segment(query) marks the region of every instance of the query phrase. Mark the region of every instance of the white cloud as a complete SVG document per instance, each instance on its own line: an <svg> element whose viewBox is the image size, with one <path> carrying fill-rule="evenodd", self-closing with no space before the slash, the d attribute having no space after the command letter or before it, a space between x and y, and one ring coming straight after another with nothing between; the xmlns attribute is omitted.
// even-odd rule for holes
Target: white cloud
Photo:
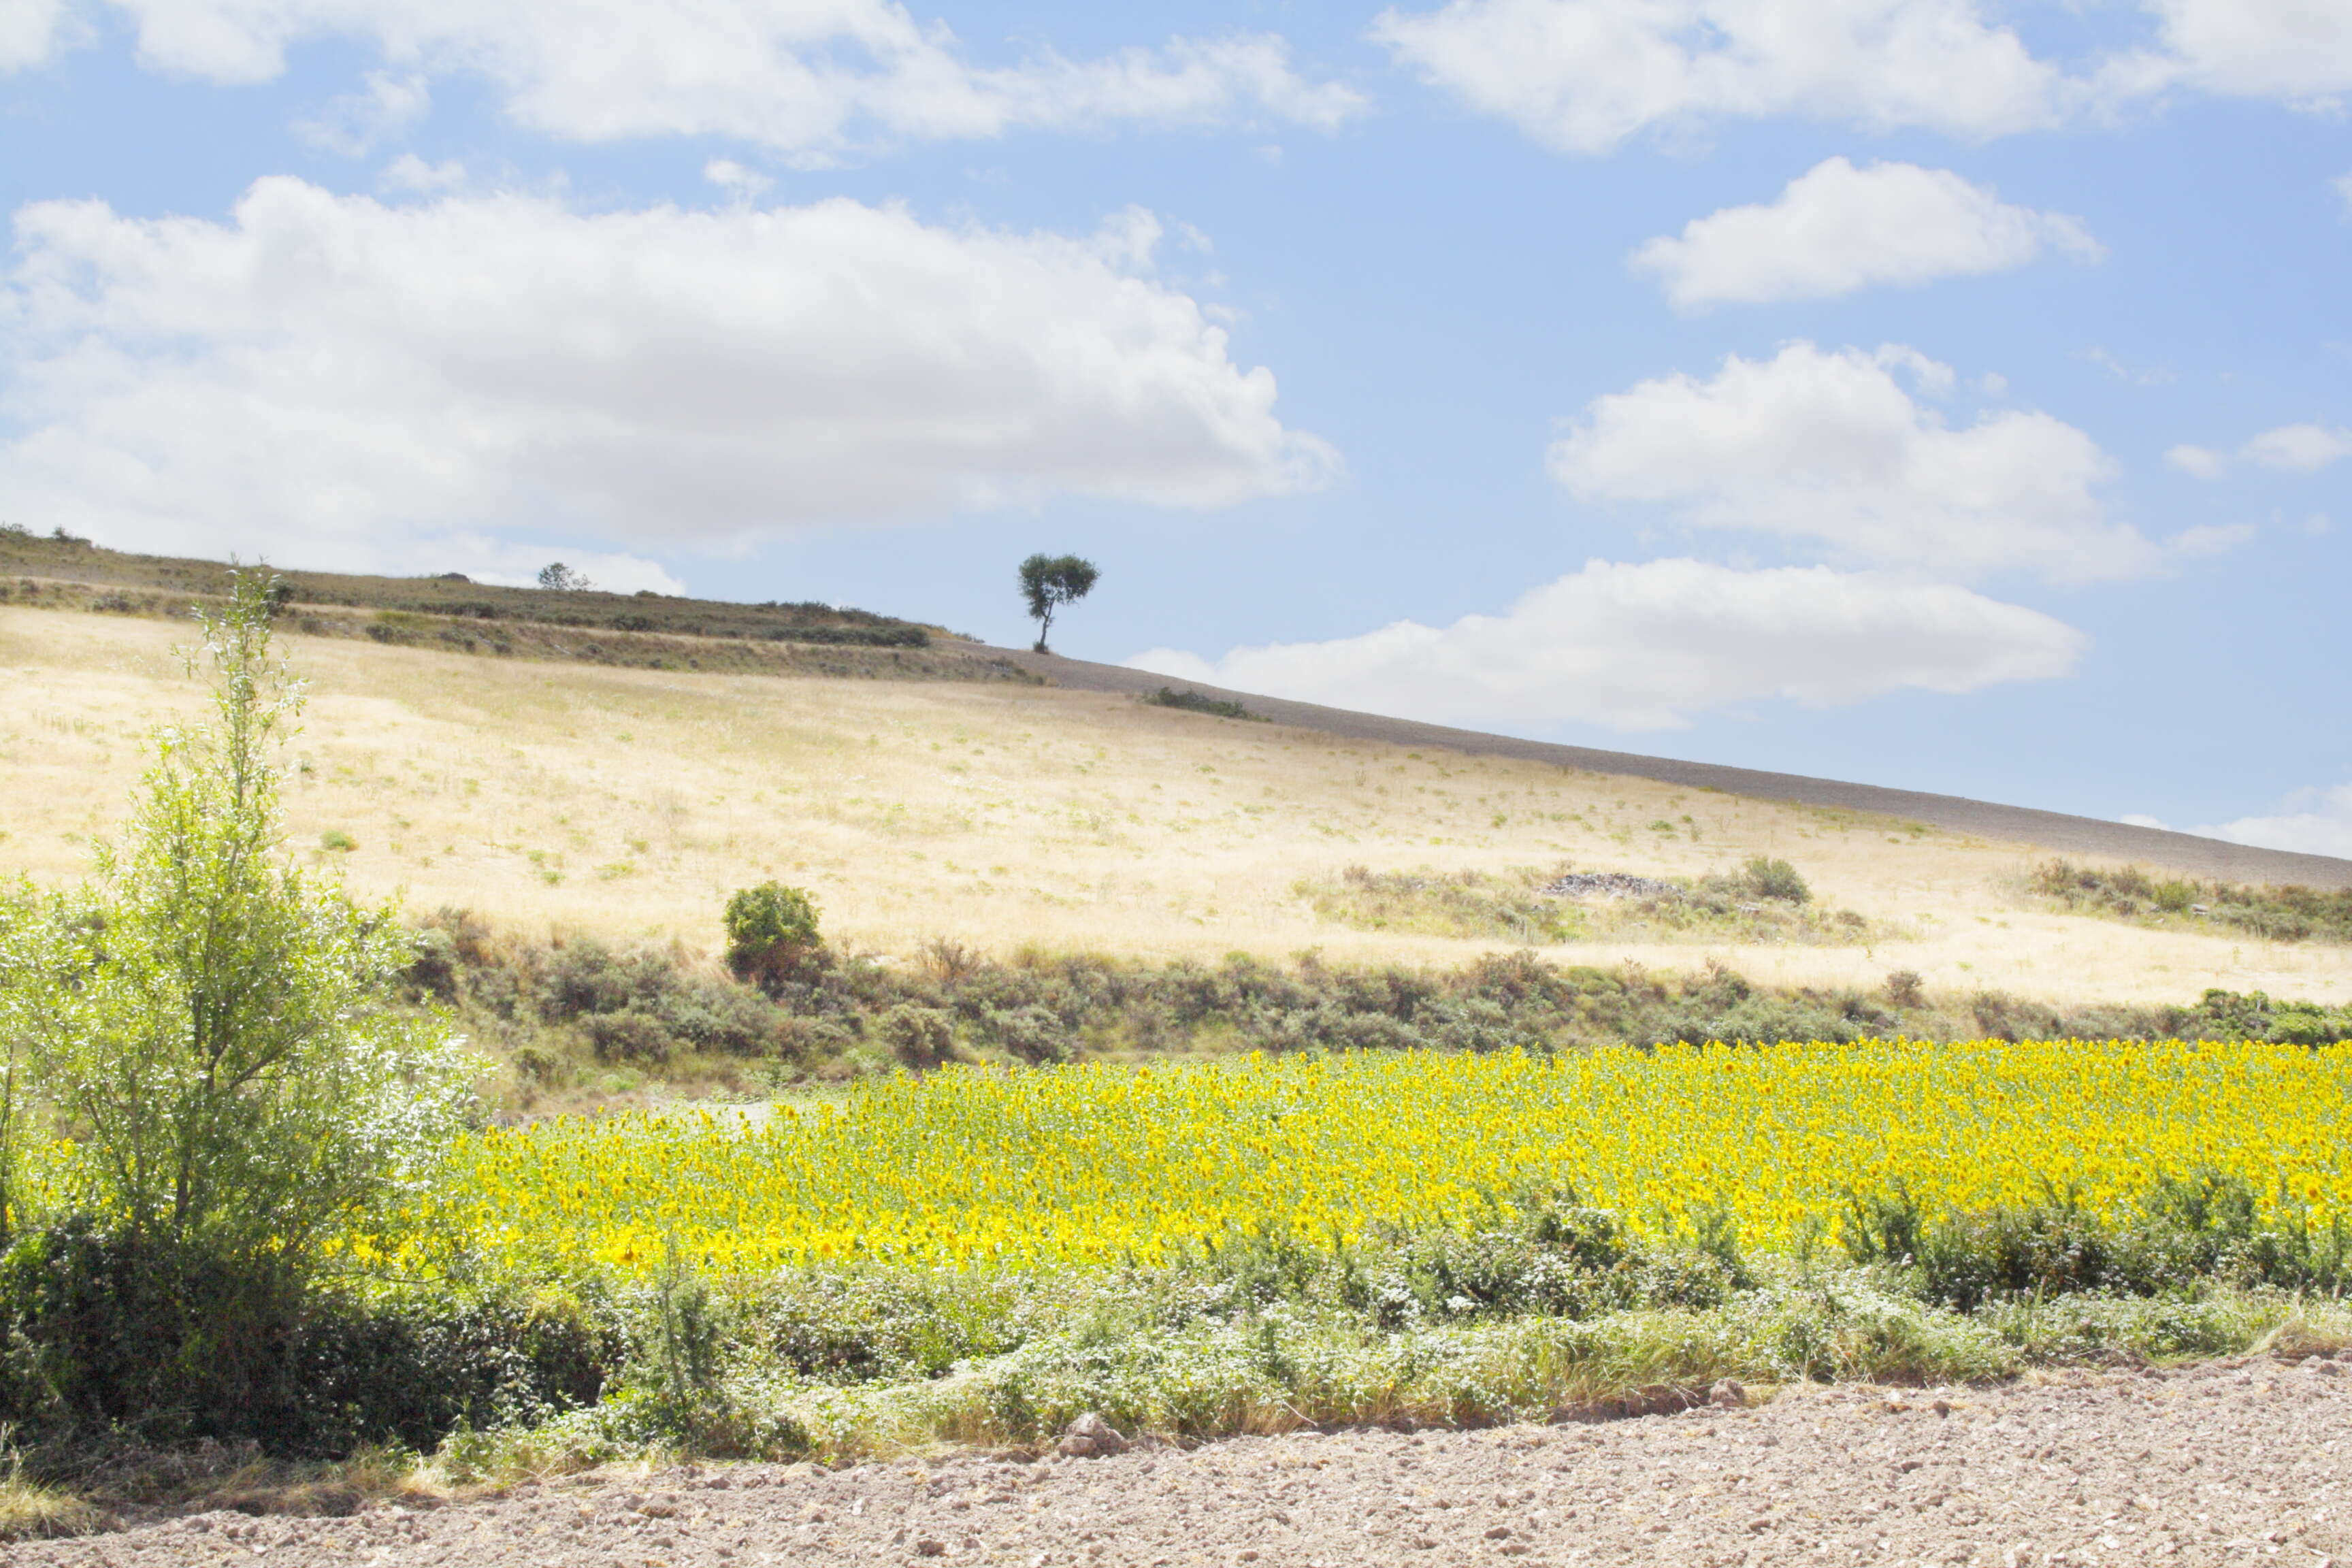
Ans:
<svg viewBox="0 0 2352 1568"><path fill-rule="evenodd" d="M2126 814L2118 819L2122 824L2147 828L2168 831L2168 826L2160 819L2143 814Z"/></svg>
<svg viewBox="0 0 2352 1568"><path fill-rule="evenodd" d="M58 46L65 12L63 0L7 0L0 5L0 72L37 65L48 59Z"/></svg>
<svg viewBox="0 0 2352 1568"><path fill-rule="evenodd" d="M338 99L320 118L298 128L310 142L353 157L364 153L383 138L425 115L431 107L430 84L422 74L373 71L367 74L363 90Z"/></svg>
<svg viewBox="0 0 2352 1568"><path fill-rule="evenodd" d="M2348 174L2335 181L2335 187L2347 204L2347 207L2352 207L2352 174Z"/></svg>
<svg viewBox="0 0 2352 1568"><path fill-rule="evenodd" d="M656 134L723 135L816 158L868 135L920 139L990 137L1016 127L1076 127L1121 121L1185 124L1265 115L1327 129L1362 110L1363 99L1343 84L1307 82L1291 70L1284 40L1259 34L1130 48L1100 59L1075 62L1047 51L1010 68L971 65L944 25L919 21L898 0L583 0L559 5L544 0L110 0L134 21L142 59L151 67L224 82L259 82L282 74L289 47L324 37L359 38L375 46L387 64L424 77L462 70L490 79L521 123L560 137L593 142Z"/></svg>
<svg viewBox="0 0 2352 1568"><path fill-rule="evenodd" d="M2140 0L2154 30L2145 44L2113 54L2086 75L2071 76L2032 52L1981 0L1451 0L1433 12L1386 11L1374 25L1372 36L1430 80L1556 149L1601 153L1643 131L1727 118L1801 116L1880 129L1922 128L1977 140L2097 117L2178 87L2214 94L2273 98L2307 108L2330 107L2352 89L2352 10L2340 0Z"/></svg>
<svg viewBox="0 0 2352 1568"><path fill-rule="evenodd" d="M1443 629L1403 620L1360 637L1235 649L1213 663L1189 653L1160 648L1126 661L1133 667L1236 689L1466 726L1523 732L1581 721L1633 730L1684 727L1696 712L1771 700L1835 707L1909 688L1959 694L2000 682L2059 677L2070 671L2086 641L2081 633L2042 614L1955 587L1808 566L1741 571L1685 558L1629 565L1600 561L1528 595L1502 616L1469 616Z"/></svg>
<svg viewBox="0 0 2352 1568"><path fill-rule="evenodd" d="M2208 448L2184 444L2170 448L2166 455L2167 460L2176 467L2199 478L2210 479L2218 478L2223 470L2224 461L2221 455Z"/></svg>
<svg viewBox="0 0 2352 1568"><path fill-rule="evenodd" d="M2252 539L2257 531L2252 523L2223 525L2197 525L2187 528L2168 542L2168 549L2176 555L2186 559L2224 553Z"/></svg>
<svg viewBox="0 0 2352 1568"><path fill-rule="evenodd" d="M2123 577L2155 568L2163 552L2131 528L2108 522L2094 490L2112 467L2085 433L2038 411L1995 413L1957 430L1903 390L1889 367L1927 365L1928 386L1948 384L1949 371L1905 348L1828 353L1799 341L1764 363L1729 356L1714 380L1671 374L1596 400L1549 452L1551 474L1580 499L1667 504L1681 521L1703 528L1754 530L1821 542L1844 559L1963 581L2013 569L2061 582Z"/></svg>
<svg viewBox="0 0 2352 1568"><path fill-rule="evenodd" d="M2352 453L2352 430L2331 430L2315 424L2298 424L2267 431L2250 439L2242 450L2245 458L2267 467L2311 471L2321 468Z"/></svg>
<svg viewBox="0 0 2352 1568"><path fill-rule="evenodd" d="M1633 265L1661 277L1675 304L1685 309L1718 302L1757 302L1837 295L1878 283L1916 283L1941 277L1992 272L2024 266L2050 247L2088 262L2105 254L2078 218L2000 203L1993 194L1953 173L1895 162L1858 169L1844 157L1832 157L1789 184L1776 203L1726 208L1686 224L1680 237L1654 238L1634 253Z"/></svg>
<svg viewBox="0 0 2352 1568"><path fill-rule="evenodd" d="M2159 47L2122 57L2104 72L2106 88L2116 93L2147 93L2179 85L2218 94L2276 99L2317 108L2352 89L2352 9L2338 0L2142 0L2158 22Z"/></svg>
<svg viewBox="0 0 2352 1568"><path fill-rule="evenodd" d="M1403 61L1485 111L1508 118L1546 145L1576 152L1603 152L1644 129L1715 117L1809 116L1882 128L1923 127L1978 139L2053 124L2060 118L2058 72L2032 57L2012 31L1988 24L1970 0L1452 0L1434 13L1384 12L1372 32Z"/></svg>
<svg viewBox="0 0 2352 1568"><path fill-rule="evenodd" d="M559 560L589 580L593 588L631 594L642 590L684 595L687 587L657 563L626 553L568 548L560 543L515 543L475 533L425 536L408 545L410 572L461 572L477 582L514 586L532 586L541 568Z"/></svg>
<svg viewBox="0 0 2352 1568"><path fill-rule="evenodd" d="M2257 435L2240 446L2236 457L2269 468L2315 472L2352 453L2352 429L2332 429L2315 424L2306 423L2278 427ZM2226 470L2229 461L2223 455L2207 447L2185 445L2173 447L2166 456L2172 464L2203 479L2218 478Z"/></svg>
<svg viewBox="0 0 2352 1568"><path fill-rule="evenodd" d="M1337 468L1329 447L1279 423L1272 374L1237 366L1195 300L1106 258L1136 244L1137 218L1122 214L1108 240L928 226L903 210L835 200L800 208L573 212L553 199L492 195L392 206L277 177L255 184L227 222L125 217L98 201L40 203L16 214L17 259L0 292L0 363L13 366L5 409L22 434L0 447L0 483L15 515L127 546L299 551L308 561L403 563L407 538L524 530L642 548L722 549L781 531L1030 505L1059 493L1200 508L1311 487Z"/></svg>
<svg viewBox="0 0 2352 1568"><path fill-rule="evenodd" d="M2285 799L2275 815L2242 817L2230 822L2189 829L2200 835L2256 847L2352 858L2352 784L2329 788L2300 791Z"/></svg>
<svg viewBox="0 0 2352 1568"><path fill-rule="evenodd" d="M730 159L712 159L706 163L703 173L707 180L744 199L755 198L772 187L772 179Z"/></svg>
<svg viewBox="0 0 2352 1568"><path fill-rule="evenodd" d="M2097 365L2119 381L2140 387L2168 386L2178 380L2177 373L2163 364L2137 367L2127 364L2104 347L2095 345L2076 352L2072 356Z"/></svg>
<svg viewBox="0 0 2352 1568"><path fill-rule="evenodd" d="M393 193L439 195L463 190L468 181L468 173L461 161L453 159L432 164L412 153L404 153L384 168L378 180L379 188Z"/></svg>

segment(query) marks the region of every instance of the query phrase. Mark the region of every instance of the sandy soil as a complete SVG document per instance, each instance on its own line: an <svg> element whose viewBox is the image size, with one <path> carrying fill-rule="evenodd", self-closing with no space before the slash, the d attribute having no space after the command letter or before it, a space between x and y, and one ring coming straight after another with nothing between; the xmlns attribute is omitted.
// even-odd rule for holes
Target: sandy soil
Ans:
<svg viewBox="0 0 2352 1568"><path fill-rule="evenodd" d="M978 1456L847 1468L743 1467L585 1476L435 1508L374 1507L349 1518L289 1519L214 1512L79 1541L19 1544L6 1558L26 1568L117 1568L126 1563L426 1564L717 1568L717 1564L954 1562L1071 1565L1558 1564L2055 1564L2352 1563L2352 1362L2311 1358L2294 1364L2263 1357L2181 1370L2088 1374L1996 1389L1795 1391L1754 1408L1702 1409L1612 1421L1465 1433L1300 1435L1030 1463Z"/></svg>

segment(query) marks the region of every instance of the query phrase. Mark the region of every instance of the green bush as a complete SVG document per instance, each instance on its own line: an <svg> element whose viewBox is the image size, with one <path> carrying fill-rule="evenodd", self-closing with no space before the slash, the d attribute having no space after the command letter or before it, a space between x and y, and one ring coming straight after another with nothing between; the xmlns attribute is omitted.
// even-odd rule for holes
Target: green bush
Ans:
<svg viewBox="0 0 2352 1568"><path fill-rule="evenodd" d="M876 1034L900 1064L915 1071L940 1068L951 1058L953 1047L952 1015L943 1010L902 1003L883 1015L877 1024Z"/></svg>
<svg viewBox="0 0 2352 1568"><path fill-rule="evenodd" d="M1142 696L1141 700L1146 704L1201 713L1227 719L1252 721L1268 721L1265 716L1250 711L1244 703L1234 700L1213 698L1189 688L1180 692L1164 684L1155 691Z"/></svg>
<svg viewBox="0 0 2352 1568"><path fill-rule="evenodd" d="M0 922L0 1243L9 1243L0 1294L0 1398L35 1429L131 1421L217 1426L242 1407L266 1426L311 1372L292 1360L325 1302L330 1258L346 1279L353 1216L400 1213L472 1103L451 1030L434 1012L400 1005L395 983L418 955L389 910L356 907L334 882L314 883L283 853L276 745L299 709L299 689L270 654L269 583L240 573L228 613L202 620L213 698L209 719L191 728L161 730L123 847L100 851L95 882L62 895L17 894ZM12 1178L33 1144L44 1146L47 1179L37 1190ZM288 1441L311 1441L290 1415Z"/></svg>
<svg viewBox="0 0 2352 1568"><path fill-rule="evenodd" d="M337 1458L370 1443L429 1449L456 1426L530 1423L597 1400L625 1352L614 1314L563 1294L476 1293L448 1287L376 1296L319 1288L190 1249L155 1246L88 1215L73 1215L20 1236L0 1264L0 1422L48 1447L124 1440L166 1447L206 1440L255 1442L271 1455Z"/></svg>
<svg viewBox="0 0 2352 1568"><path fill-rule="evenodd" d="M821 946L818 911L813 899L805 891L772 881L734 893L727 906L724 918L729 968L739 978L771 987L802 976Z"/></svg>
<svg viewBox="0 0 2352 1568"><path fill-rule="evenodd" d="M1742 879L1748 890L1755 897L1801 905L1810 901L1811 897L1809 886L1790 863L1784 859L1759 856L1750 859L1743 868Z"/></svg>
<svg viewBox="0 0 2352 1568"><path fill-rule="evenodd" d="M672 1037L658 1020L638 1011L593 1014L582 1020L581 1027L597 1059L604 1063L656 1067L668 1061L675 1045Z"/></svg>
<svg viewBox="0 0 2352 1568"><path fill-rule="evenodd" d="M2352 1226L2340 1215L2320 1224L2290 1202L2264 1225L2253 1189L2241 1177L2213 1171L2157 1177L2144 1196L2138 1212L2116 1219L2091 1211L2072 1190L2052 1186L2037 1201L1930 1214L1902 1186L1852 1197L1841 1237L1848 1255L1860 1263L1887 1263L1915 1271L1924 1298L1968 1312L1990 1303L2089 1292L2148 1296L2176 1293L2204 1280L2337 1294L2352 1284Z"/></svg>

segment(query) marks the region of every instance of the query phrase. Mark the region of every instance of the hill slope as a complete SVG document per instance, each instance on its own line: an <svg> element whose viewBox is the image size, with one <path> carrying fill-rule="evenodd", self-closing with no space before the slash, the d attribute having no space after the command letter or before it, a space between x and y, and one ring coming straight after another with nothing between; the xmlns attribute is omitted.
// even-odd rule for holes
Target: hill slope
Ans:
<svg viewBox="0 0 2352 1568"><path fill-rule="evenodd" d="M367 892L404 891L412 910L459 905L531 931L565 928L712 946L729 890L772 876L815 889L832 933L868 950L906 956L936 936L1002 952L1024 944L1147 955L1325 951L1336 959L1451 963L1524 939L1435 934L1410 921L1374 930L1331 920L1329 894L1353 865L1375 874L1528 880L1562 867L1687 878L1769 854L1794 861L1827 909L1852 909L1864 923L1846 937L1739 941L1624 929L1550 950L1564 961L1686 969L1716 958L1762 980L1876 987L1891 970L1914 969L1937 989L1995 987L2056 999L2192 999L2208 984L2340 1002L2352 994L2352 949L2113 923L2050 911L2021 890L2042 848L2029 841L1564 765L1539 756L1474 753L1171 710L1069 683L1076 670L1053 661L1061 686L822 679L520 662L346 639L296 637L288 646L314 684L290 804L298 845ZM146 619L0 608L2 862L53 882L86 869L88 839L120 821L145 726L193 700L171 650L186 628Z"/></svg>
<svg viewBox="0 0 2352 1568"><path fill-rule="evenodd" d="M2228 880L2294 884L2327 889L2352 888L2352 860L2238 845L2210 837L1943 795L1519 739L1187 683L1205 697L1243 701L1250 711L1283 724L1400 746L1442 747L1468 754L1521 758L1584 771L1751 797L1901 818L1965 834L2030 845L2053 851L2144 863L2181 874ZM1136 669L1005 649L1003 657L1059 685L1082 689L1141 695L1169 685L1166 678Z"/></svg>

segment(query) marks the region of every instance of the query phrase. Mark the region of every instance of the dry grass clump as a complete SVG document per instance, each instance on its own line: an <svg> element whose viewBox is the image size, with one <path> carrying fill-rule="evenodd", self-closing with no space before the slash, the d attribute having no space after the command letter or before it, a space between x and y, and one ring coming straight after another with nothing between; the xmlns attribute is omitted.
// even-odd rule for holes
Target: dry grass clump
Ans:
<svg viewBox="0 0 2352 1568"><path fill-rule="evenodd" d="M256 1515L341 1518L383 1501L434 1502L451 1489L450 1479L405 1450L369 1447L336 1462L269 1458L254 1443L204 1442L172 1450L127 1445L42 1453L37 1465L13 1452L0 1476L0 1541L79 1535L177 1514L226 1510Z"/></svg>
<svg viewBox="0 0 2352 1568"><path fill-rule="evenodd" d="M0 1475L0 1542L87 1533L102 1526L106 1517L96 1506L70 1492L28 1479L13 1465L5 1475Z"/></svg>

